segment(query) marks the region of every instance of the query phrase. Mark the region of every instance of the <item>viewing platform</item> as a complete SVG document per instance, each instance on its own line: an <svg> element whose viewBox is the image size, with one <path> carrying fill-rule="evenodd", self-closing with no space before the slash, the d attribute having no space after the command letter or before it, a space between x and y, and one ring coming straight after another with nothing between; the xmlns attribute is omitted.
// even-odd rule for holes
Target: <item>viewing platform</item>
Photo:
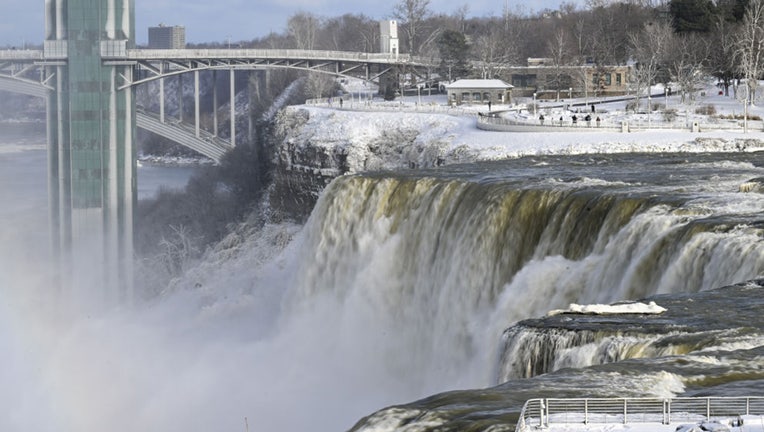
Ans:
<svg viewBox="0 0 764 432"><path fill-rule="evenodd" d="M757 432L764 432L764 397L702 397L700 398L602 398L580 399L532 399L527 401L523 407L516 428L517 432L547 431L554 432L600 431L665 432L734 432L738 431Z"/></svg>

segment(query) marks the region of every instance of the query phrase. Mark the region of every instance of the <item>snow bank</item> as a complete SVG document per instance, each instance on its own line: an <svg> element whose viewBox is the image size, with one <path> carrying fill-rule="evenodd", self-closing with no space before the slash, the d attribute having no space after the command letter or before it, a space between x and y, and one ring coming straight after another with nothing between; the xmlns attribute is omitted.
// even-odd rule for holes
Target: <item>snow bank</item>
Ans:
<svg viewBox="0 0 764 432"><path fill-rule="evenodd" d="M395 112L386 107L374 112L373 105L360 110L348 108L304 106L289 107L283 112L280 120L283 125L282 153L291 155L282 159L290 168L335 169L338 173L406 167L428 167L444 164L545 155L559 155L648 152L732 152L764 150L764 145L759 132L745 134L741 131L723 131L693 132L681 130L649 130L627 133L591 130L591 132L548 132L526 133L496 132L477 130L475 117L467 115L454 115L403 105ZM324 155L317 160L316 152Z"/></svg>
<svg viewBox="0 0 764 432"><path fill-rule="evenodd" d="M610 305L595 304L587 305L571 304L568 309L562 310L553 310L547 313L547 316L551 316L566 313L602 315L623 314L660 314L667 310L651 301L647 304L639 302L629 303L621 303Z"/></svg>

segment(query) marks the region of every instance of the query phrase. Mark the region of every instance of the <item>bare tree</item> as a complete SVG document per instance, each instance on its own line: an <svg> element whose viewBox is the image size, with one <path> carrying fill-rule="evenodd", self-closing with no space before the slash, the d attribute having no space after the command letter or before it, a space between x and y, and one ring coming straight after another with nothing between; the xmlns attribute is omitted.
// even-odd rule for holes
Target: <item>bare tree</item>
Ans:
<svg viewBox="0 0 764 432"><path fill-rule="evenodd" d="M305 89L308 95L309 95L316 99L329 96L331 95L335 87L336 82L332 76L321 72L309 72L305 84Z"/></svg>
<svg viewBox="0 0 764 432"><path fill-rule="evenodd" d="M411 55L419 55L419 47L418 43L422 33L425 20L430 14L429 7L430 0L402 0L394 6L393 12L393 16L404 23L403 29L406 35L409 48Z"/></svg>
<svg viewBox="0 0 764 432"><path fill-rule="evenodd" d="M563 87L569 87L571 79L569 73L564 73L565 66L569 64L570 54L570 50L568 41L568 37L564 30L558 29L555 33L552 39L547 42L547 52L552 62L552 66L554 71L551 76L553 78L547 83L555 88L556 92L556 100L560 101L560 93Z"/></svg>
<svg viewBox="0 0 764 432"><path fill-rule="evenodd" d="M500 71L508 67L512 63L513 53L511 49L513 45L507 43L507 40L503 36L504 31L494 28L476 38L474 44L474 52L477 56L481 69L481 74L483 78L492 78L498 75Z"/></svg>
<svg viewBox="0 0 764 432"><path fill-rule="evenodd" d="M315 49L318 32L321 25L320 19L316 16L310 13L303 12L299 12L290 17L287 24L287 28L290 35L294 40L295 45L297 49L311 50Z"/></svg>
<svg viewBox="0 0 764 432"><path fill-rule="evenodd" d="M710 35L710 39L708 45L715 48L710 50L709 65L709 69L713 76L717 78L721 83L724 89L725 96L729 96L729 88L732 84L732 80L739 74L735 62L736 36L737 26L727 21L723 16L719 16L715 26L715 31Z"/></svg>
<svg viewBox="0 0 764 432"><path fill-rule="evenodd" d="M756 92L758 85L758 79L764 71L764 0L750 0L739 32L736 47L735 58L738 65L739 71L744 78L747 91L744 97L745 106L756 101Z"/></svg>
<svg viewBox="0 0 764 432"><path fill-rule="evenodd" d="M373 52L378 50L379 26L378 22L363 15L346 14L339 17L329 18L324 21L318 33L317 47L322 49L346 51L365 52Z"/></svg>
<svg viewBox="0 0 764 432"><path fill-rule="evenodd" d="M702 82L706 76L706 67L708 63L709 53L708 45L705 40L698 35L693 33L685 33L687 34L675 35L669 40L667 51L666 62L672 80L677 83L683 103L695 100L695 91L701 86Z"/></svg>
<svg viewBox="0 0 764 432"><path fill-rule="evenodd" d="M197 255L199 251L195 243L199 240L193 238L189 229L183 225L169 225L172 232L170 237L162 236L159 244L162 250L157 259L161 263L163 268L170 277L176 277L182 274L187 268L193 257Z"/></svg>
<svg viewBox="0 0 764 432"><path fill-rule="evenodd" d="M630 34L630 45L632 56L636 63L633 69L633 81L635 85L636 106L639 106L639 102L643 91L647 92L649 106L651 99L651 87L654 83L658 74L658 70L666 54L667 44L673 32L669 24L665 23L661 23L655 24L648 22L640 32ZM647 110L651 110L650 105Z"/></svg>
<svg viewBox="0 0 764 432"><path fill-rule="evenodd" d="M591 2L591 9L589 13L583 15L587 24L583 29L585 41L582 45L588 49L584 53L591 58L594 63L605 65L624 64L628 58L630 35L639 31L652 18L651 11L638 1L604 0Z"/></svg>

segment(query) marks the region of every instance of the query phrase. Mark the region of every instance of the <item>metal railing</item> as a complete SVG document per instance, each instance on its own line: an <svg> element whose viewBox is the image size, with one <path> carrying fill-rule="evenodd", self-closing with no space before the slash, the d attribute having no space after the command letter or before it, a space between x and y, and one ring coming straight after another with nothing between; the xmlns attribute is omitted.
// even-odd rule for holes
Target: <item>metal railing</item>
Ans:
<svg viewBox="0 0 764 432"><path fill-rule="evenodd" d="M445 114L457 116L474 117L478 117L478 111L460 107L454 107L449 105L425 103L419 104L415 104L390 101L381 101L378 99L370 100L366 99L358 100L350 99L344 100L341 106L338 97L328 98L310 99L306 101L305 105L317 107L326 107L343 110L354 111L383 112L415 112L433 114Z"/></svg>
<svg viewBox="0 0 764 432"><path fill-rule="evenodd" d="M32 61L37 60L41 60L43 57L43 51L39 50L17 50L0 50L0 60L17 60L15 61L28 60Z"/></svg>
<svg viewBox="0 0 764 432"><path fill-rule="evenodd" d="M522 432L534 428L541 428L556 424L576 424L605 423L609 424L648 423L669 424L673 422L693 422L732 418L745 415L764 415L764 397L709 397L705 398L600 398L564 399L531 399L524 404L515 431Z"/></svg>
<svg viewBox="0 0 764 432"><path fill-rule="evenodd" d="M251 59L293 59L316 60L329 60L399 64L408 63L428 65L435 65L434 60L429 58L413 56L406 54L374 53L342 51L319 50L279 49L220 49L133 49L127 50L127 58L142 60L161 59L240 59L244 58Z"/></svg>
<svg viewBox="0 0 764 432"><path fill-rule="evenodd" d="M568 118L563 124L552 118L548 119L544 124L540 124L538 120L532 119L511 119L499 117L484 116L479 119L478 127L485 130L504 131L515 131L522 128L532 131L542 131L542 129L550 131L594 131L598 130L609 131L632 132L650 130L682 130L698 132L716 130L744 130L742 120L718 120L701 123L680 121L668 122L656 121L652 122L642 119L631 119L614 123L606 119L598 125L594 119L588 123L579 118L578 125L573 125ZM762 130L764 124L760 121L748 120L748 130Z"/></svg>

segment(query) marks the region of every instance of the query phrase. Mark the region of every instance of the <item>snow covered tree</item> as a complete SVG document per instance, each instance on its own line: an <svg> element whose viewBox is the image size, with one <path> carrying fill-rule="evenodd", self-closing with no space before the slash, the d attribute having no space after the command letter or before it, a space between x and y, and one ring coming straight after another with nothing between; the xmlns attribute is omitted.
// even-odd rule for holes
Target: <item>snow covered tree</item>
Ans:
<svg viewBox="0 0 764 432"><path fill-rule="evenodd" d="M305 84L305 88L307 93L314 98L318 99L319 98L331 96L335 90L336 82L332 76L330 75L319 72L308 72L307 78Z"/></svg>
<svg viewBox="0 0 764 432"><path fill-rule="evenodd" d="M750 0L738 34L736 46L735 57L739 72L745 78L746 92L744 96L746 105L752 103L756 100L756 92L758 85L758 80L764 72L764 0Z"/></svg>

